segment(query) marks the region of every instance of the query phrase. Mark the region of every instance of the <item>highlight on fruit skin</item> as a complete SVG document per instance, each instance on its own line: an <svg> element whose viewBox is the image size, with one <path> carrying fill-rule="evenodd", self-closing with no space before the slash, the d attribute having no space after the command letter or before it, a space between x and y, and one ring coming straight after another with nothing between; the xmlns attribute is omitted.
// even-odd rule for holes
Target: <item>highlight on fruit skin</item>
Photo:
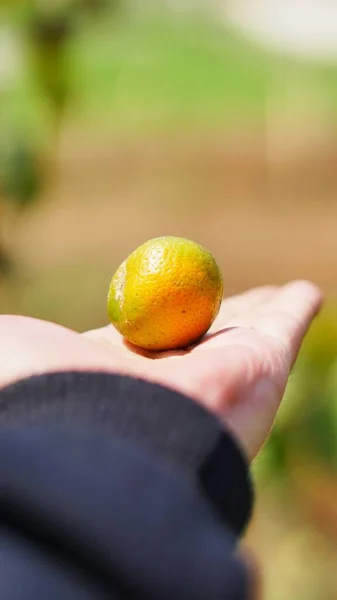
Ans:
<svg viewBox="0 0 337 600"><path fill-rule="evenodd" d="M131 253L127 259L119 266L111 281L108 296L108 313L110 321L126 340L137 347L152 351L183 349L199 341L208 331L220 309L223 292L223 282L220 269L212 254L204 247L190 240L181 237L165 236L148 240Z"/></svg>

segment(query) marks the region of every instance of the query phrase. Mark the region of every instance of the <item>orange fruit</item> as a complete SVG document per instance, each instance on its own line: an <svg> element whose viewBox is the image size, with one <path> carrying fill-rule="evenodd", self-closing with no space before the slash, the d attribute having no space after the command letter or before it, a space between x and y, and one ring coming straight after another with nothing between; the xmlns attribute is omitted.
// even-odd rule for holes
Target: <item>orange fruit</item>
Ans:
<svg viewBox="0 0 337 600"><path fill-rule="evenodd" d="M223 291L223 284L220 270L212 254L202 246L192 241L178 237L166 236L149 240L135 250L118 268L111 281L108 296L108 312L111 322L126 340L137 346L148 350L157 351L185 348L201 339L210 327L220 308Z"/></svg>

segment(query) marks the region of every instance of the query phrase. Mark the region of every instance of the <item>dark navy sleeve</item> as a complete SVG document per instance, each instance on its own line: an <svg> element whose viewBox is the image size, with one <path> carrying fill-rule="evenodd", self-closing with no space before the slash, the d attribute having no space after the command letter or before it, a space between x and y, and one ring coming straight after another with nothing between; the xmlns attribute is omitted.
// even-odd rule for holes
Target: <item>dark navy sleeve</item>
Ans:
<svg viewBox="0 0 337 600"><path fill-rule="evenodd" d="M252 490L246 463L230 434L224 431L217 419L192 400L165 387L119 375L87 373L59 373L28 378L0 391L0 596L2 600L31 600L41 598L69 600L132 599L211 599L244 600L250 596L250 574L238 555L237 542L249 519L252 503Z"/></svg>

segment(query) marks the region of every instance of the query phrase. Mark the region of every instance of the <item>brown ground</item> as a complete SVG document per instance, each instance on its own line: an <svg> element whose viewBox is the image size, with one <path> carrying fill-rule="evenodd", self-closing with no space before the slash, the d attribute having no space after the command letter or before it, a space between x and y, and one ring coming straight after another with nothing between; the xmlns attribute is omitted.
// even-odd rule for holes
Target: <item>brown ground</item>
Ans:
<svg viewBox="0 0 337 600"><path fill-rule="evenodd" d="M245 140L227 140L227 144L220 138L192 140L168 139L121 145L85 146L79 143L61 150L58 183L45 201L21 222L15 236L15 254L31 269L45 269L70 261L101 261L113 269L116 263L146 238L164 234L176 234L193 238L209 246L218 258L223 269L227 292L269 282L278 282L297 277L314 279L329 293L336 292L337 216L337 176L334 172L334 152L317 150L317 155L307 156L302 160L277 165L267 162L265 144Z"/></svg>

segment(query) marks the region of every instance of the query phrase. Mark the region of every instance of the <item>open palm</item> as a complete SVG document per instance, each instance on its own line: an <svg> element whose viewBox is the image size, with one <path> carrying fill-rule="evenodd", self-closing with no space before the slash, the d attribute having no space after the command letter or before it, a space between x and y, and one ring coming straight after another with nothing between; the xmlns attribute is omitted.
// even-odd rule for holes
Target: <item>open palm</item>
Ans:
<svg viewBox="0 0 337 600"><path fill-rule="evenodd" d="M254 457L263 443L271 427L284 392L291 368L296 358L304 336L320 307L322 300L320 291L309 282L297 281L281 287L269 287L258 288L224 301L220 313L208 334L200 343L184 351L161 353L144 352L127 345L111 325L82 335L57 325L25 317L5 316L0 317L0 387L30 375L59 370L98 370L122 373L132 376L144 378L173 388L190 396L218 415L233 430L250 460Z"/></svg>

